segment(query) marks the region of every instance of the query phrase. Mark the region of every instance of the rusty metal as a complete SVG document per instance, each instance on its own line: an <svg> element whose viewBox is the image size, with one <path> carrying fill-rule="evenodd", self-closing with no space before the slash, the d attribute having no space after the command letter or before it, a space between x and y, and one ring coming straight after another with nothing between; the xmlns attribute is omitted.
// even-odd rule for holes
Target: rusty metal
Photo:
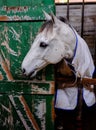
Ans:
<svg viewBox="0 0 96 130"><path fill-rule="evenodd" d="M34 128L34 129L39 130L40 130L40 129L35 119L34 118L34 117L29 108L23 96L20 96L20 100L22 104L27 115L27 116L31 122Z"/></svg>
<svg viewBox="0 0 96 130"><path fill-rule="evenodd" d="M16 12L14 13L19 12L23 12L28 11L29 6L15 6L7 7L9 6L4 6L4 10L8 12L9 13L11 11Z"/></svg>

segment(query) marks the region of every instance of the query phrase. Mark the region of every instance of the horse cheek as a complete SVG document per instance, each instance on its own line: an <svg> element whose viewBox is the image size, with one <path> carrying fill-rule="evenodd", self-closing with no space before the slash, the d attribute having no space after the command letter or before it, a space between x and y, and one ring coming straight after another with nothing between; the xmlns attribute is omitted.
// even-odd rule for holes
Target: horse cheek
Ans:
<svg viewBox="0 0 96 130"><path fill-rule="evenodd" d="M48 61L49 62L53 64L55 64L59 62L62 58L62 55L58 48L53 48L55 49L50 50L48 53L47 57L46 57Z"/></svg>

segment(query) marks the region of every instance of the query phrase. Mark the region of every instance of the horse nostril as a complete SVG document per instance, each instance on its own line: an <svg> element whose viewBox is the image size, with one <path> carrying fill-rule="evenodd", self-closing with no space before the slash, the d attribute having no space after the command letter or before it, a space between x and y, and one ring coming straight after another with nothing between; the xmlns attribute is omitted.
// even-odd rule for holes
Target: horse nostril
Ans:
<svg viewBox="0 0 96 130"><path fill-rule="evenodd" d="M23 74L27 71L23 68L22 71Z"/></svg>

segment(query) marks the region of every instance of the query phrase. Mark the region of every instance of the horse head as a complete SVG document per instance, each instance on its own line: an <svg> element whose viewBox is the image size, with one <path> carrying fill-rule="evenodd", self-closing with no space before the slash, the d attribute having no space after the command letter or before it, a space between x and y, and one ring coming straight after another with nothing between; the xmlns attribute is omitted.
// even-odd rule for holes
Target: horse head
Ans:
<svg viewBox="0 0 96 130"><path fill-rule="evenodd" d="M23 73L27 76L34 77L39 70L40 70L49 64L55 64L62 60L64 58L72 58L74 51L75 44L71 44L74 43L75 43L76 38L74 36L74 31L73 33L72 28L70 28L68 24L65 23L52 14L50 15L45 12L44 11L45 18L46 16L46 21L41 27L29 51L25 57L22 63L22 69Z"/></svg>

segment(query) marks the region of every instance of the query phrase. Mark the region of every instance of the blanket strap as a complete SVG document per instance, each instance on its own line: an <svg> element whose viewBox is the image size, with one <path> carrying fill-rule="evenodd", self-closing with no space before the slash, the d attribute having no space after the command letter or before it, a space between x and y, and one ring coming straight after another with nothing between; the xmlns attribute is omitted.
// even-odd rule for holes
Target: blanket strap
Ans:
<svg viewBox="0 0 96 130"><path fill-rule="evenodd" d="M63 77L62 78L58 78L56 80L58 84L58 89L70 88L70 87L73 87L76 86L76 87L79 86L80 87L81 86L82 89L82 86L91 91L94 91L94 88L92 87L92 85L96 85L96 78L92 78L91 80L90 78L82 78L82 79L81 78L77 78L77 81L76 80L75 81L73 81L73 78L70 79L70 78L66 78L66 77L63 78ZM82 83L82 86L81 86ZM96 86L93 86L96 87Z"/></svg>

